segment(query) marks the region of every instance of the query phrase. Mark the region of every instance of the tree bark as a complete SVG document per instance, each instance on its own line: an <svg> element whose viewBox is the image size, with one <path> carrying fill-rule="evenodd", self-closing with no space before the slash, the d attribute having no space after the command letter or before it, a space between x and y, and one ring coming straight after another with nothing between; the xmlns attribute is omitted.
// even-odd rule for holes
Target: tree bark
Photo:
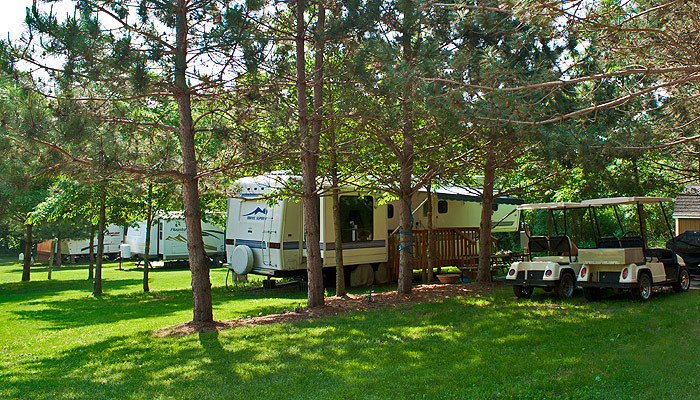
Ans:
<svg viewBox="0 0 700 400"><path fill-rule="evenodd" d="M48 274L47 279L50 280L52 279L52 271L54 263L55 257L55 245L54 240L51 240L50 251L49 261L48 270Z"/></svg>
<svg viewBox="0 0 700 400"><path fill-rule="evenodd" d="M295 40L296 52L296 81L299 132L301 143L302 176L303 180L302 197L305 239L307 254L308 294L307 304L310 308L324 305L324 298L322 268L322 261L320 251L320 231L318 203L319 196L316 190L317 164L318 160L319 138L315 135L316 131L310 131L309 127L306 92L307 88L305 66L305 32L306 28L304 15L306 7L306 0L296 0L296 36ZM313 92L316 96L316 87Z"/></svg>
<svg viewBox="0 0 700 400"><path fill-rule="evenodd" d="M401 230L399 234L399 262L398 293L407 294L411 292L413 274L414 254L413 237L412 200L413 190L412 183L414 159L414 137L412 113L412 85L409 79L405 84L403 90L403 97L401 105L402 115L402 134L403 138L400 157L399 196L401 200L400 221ZM405 20L400 40L402 48L402 59L408 64L412 63L413 57L413 51L411 42L412 32L411 25ZM406 1L403 6L407 8L405 13L412 12L412 2Z"/></svg>
<svg viewBox="0 0 700 400"><path fill-rule="evenodd" d="M428 211L428 221L427 225L428 235L427 250L426 255L427 259L428 271L427 282L431 284L434 280L434 266L435 262L434 258L435 250L435 239L433 227L433 202L431 189L431 185L430 183L426 186L428 199L427 201Z"/></svg>
<svg viewBox="0 0 700 400"><path fill-rule="evenodd" d="M491 281L491 269L490 265L491 251L491 240L492 218L494 198L493 192L495 177L495 150L492 144L486 147L486 157L484 169L484 182L481 199L482 203L481 217L479 239L479 261L477 273L477 281L484 283Z"/></svg>
<svg viewBox="0 0 700 400"><path fill-rule="evenodd" d="M342 230L340 218L339 199L339 183L336 148L333 148L331 152L331 175L333 187L332 193L335 242L336 274L336 296L347 296L344 272L343 250L342 237ZM335 142L330 145L334 146Z"/></svg>
<svg viewBox="0 0 700 400"><path fill-rule="evenodd" d="M33 238L32 234L33 228L33 224L25 224L26 236L24 250L24 254L23 271L21 281L30 281L30 276L32 256L33 242Z"/></svg>
<svg viewBox="0 0 700 400"><path fill-rule="evenodd" d="M150 242L152 223L153 219L152 210L152 184L150 181L148 186L147 207L146 230L145 257L144 261L143 282L143 288L144 292L150 292L149 283L150 251Z"/></svg>
<svg viewBox="0 0 700 400"><path fill-rule="evenodd" d="M90 238L89 245L89 271L88 280L94 279L94 268L95 258L94 243L96 227L94 224L91 224Z"/></svg>
<svg viewBox="0 0 700 400"><path fill-rule="evenodd" d="M100 210L97 229L98 235L98 241L95 270L95 278L93 284L93 295L98 296L103 293L102 286L102 267L104 251L104 236L106 221L105 189L103 184L101 188L100 205Z"/></svg>
<svg viewBox="0 0 700 400"><path fill-rule="evenodd" d="M176 15L176 40L174 81L175 85L174 94L177 100L179 121L179 135L182 154L183 174L186 178L182 180L183 190L183 205L187 236L187 240L193 297L193 322L213 322L211 286L208 266L205 261L205 253L203 244L201 224L201 210L199 200L197 172L197 160L195 151L194 128L191 105L191 92L186 79L188 48L188 26L187 15L188 5L186 0L177 0Z"/></svg>
<svg viewBox="0 0 700 400"><path fill-rule="evenodd" d="M57 238L56 252L55 253L54 264L57 268L62 266L62 248L61 243L62 239L59 234Z"/></svg>

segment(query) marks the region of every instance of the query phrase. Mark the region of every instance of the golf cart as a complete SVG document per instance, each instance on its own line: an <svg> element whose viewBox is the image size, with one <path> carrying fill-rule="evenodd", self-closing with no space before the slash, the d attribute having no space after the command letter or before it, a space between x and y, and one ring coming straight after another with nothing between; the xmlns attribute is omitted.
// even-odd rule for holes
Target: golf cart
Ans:
<svg viewBox="0 0 700 400"><path fill-rule="evenodd" d="M553 226L555 235L545 236L530 236L527 226L523 225L523 232L527 239L527 245L522 247L527 249L528 261L514 262L506 275L505 284L513 286L514 294L519 298L528 298L532 295L534 287L539 287L549 291L553 290L559 298L567 298L573 295L577 276L581 268L581 264L577 261L578 248L567 234L567 210L586 207L579 203L569 202L556 202L552 203L524 204L517 207L518 211L533 210L548 210ZM563 216L563 233L559 232L555 217L555 211L560 211Z"/></svg>
<svg viewBox="0 0 700 400"><path fill-rule="evenodd" d="M616 197L587 200L580 203L588 206L596 238L596 249L579 249L578 259L582 266L577 277L577 285L583 288L584 296L590 301L599 300L605 289L627 289L632 291L639 300L646 301L651 297L653 286L671 285L678 292L686 291L690 286L690 275L683 261L674 251L664 248L648 248L647 233L644 205L659 203L670 233L672 232L663 205L671 199L652 197ZM621 237L609 236L602 236L596 210L601 207L612 207L621 232ZM618 208L622 205L636 205L638 220L639 232L625 231Z"/></svg>

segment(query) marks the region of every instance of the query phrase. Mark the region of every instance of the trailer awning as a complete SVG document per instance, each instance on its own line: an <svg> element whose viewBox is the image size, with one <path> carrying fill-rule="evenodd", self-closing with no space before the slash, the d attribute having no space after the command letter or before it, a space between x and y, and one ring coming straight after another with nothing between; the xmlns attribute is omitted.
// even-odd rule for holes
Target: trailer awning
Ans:
<svg viewBox="0 0 700 400"><path fill-rule="evenodd" d="M481 202L481 190L474 188L468 188L453 186L445 186L434 189L434 192L439 200L449 200L471 202ZM510 197L497 197L493 200L495 204L506 204L519 205L525 202L521 199ZM420 191L425 192L425 189Z"/></svg>

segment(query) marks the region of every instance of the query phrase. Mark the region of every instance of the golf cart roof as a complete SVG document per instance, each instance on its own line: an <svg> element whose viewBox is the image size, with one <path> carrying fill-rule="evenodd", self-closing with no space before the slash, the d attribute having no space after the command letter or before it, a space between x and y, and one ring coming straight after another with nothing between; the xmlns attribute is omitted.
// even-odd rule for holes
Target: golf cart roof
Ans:
<svg viewBox="0 0 700 400"><path fill-rule="evenodd" d="M604 198L585 200L581 202L582 205L587 206L597 206L614 205L637 204L647 204L663 202L668 202L672 200L670 198L660 197L612 197L610 198Z"/></svg>
<svg viewBox="0 0 700 400"><path fill-rule="evenodd" d="M549 203L535 203L518 205L516 210L551 210L568 209L583 208L587 206L577 202L551 202Z"/></svg>

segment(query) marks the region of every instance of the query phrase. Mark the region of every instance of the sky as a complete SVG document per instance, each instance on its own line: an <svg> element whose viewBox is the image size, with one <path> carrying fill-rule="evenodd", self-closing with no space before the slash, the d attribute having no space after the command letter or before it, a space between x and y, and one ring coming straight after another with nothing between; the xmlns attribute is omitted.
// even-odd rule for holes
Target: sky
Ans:
<svg viewBox="0 0 700 400"><path fill-rule="evenodd" d="M24 21L26 13L26 9L31 6L33 0L0 0L0 38L5 40L8 39L8 34L10 39L17 39L26 28ZM61 13L65 13L67 9L71 6L71 1L63 0L54 5L54 11Z"/></svg>

